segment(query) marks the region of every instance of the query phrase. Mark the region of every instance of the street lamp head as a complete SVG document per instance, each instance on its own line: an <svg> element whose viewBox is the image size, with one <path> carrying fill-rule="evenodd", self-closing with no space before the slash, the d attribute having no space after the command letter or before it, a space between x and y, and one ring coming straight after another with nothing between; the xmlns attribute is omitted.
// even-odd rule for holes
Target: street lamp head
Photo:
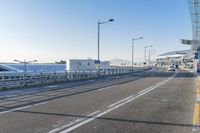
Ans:
<svg viewBox="0 0 200 133"><path fill-rule="evenodd" d="M24 60L25 61L15 60L17 59L13 60L14 61L20 63L26 63L37 62L37 60L28 61Z"/></svg>
<svg viewBox="0 0 200 133"><path fill-rule="evenodd" d="M22 61L18 60L14 59L16 60L12 60L19 63L22 63Z"/></svg>
<svg viewBox="0 0 200 133"><path fill-rule="evenodd" d="M109 19L109 23L110 22L114 21L114 19Z"/></svg>
<svg viewBox="0 0 200 133"><path fill-rule="evenodd" d="M140 38L134 38L131 40L135 41L133 40L140 40L144 38L142 37L138 37Z"/></svg>

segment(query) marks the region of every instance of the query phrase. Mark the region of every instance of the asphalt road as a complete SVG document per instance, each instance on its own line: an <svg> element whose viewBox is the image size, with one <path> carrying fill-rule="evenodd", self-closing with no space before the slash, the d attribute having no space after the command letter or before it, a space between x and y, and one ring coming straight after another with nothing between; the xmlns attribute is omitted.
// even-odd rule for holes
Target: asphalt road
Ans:
<svg viewBox="0 0 200 133"><path fill-rule="evenodd" d="M42 87L24 90L0 92L0 133L32 133L61 132L65 133L69 132L80 133L161 133L189 133L193 131L193 126L194 108L196 101L196 81L193 73L187 72L186 71L176 72L149 71L147 72L136 73L132 75L121 76L98 79L66 84Z"/></svg>

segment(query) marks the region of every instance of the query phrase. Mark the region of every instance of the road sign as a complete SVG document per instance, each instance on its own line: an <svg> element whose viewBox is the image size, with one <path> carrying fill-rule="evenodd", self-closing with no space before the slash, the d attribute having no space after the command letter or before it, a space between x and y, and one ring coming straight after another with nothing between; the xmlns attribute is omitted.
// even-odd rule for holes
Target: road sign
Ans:
<svg viewBox="0 0 200 133"><path fill-rule="evenodd" d="M181 43L184 44L188 45L192 45L193 40L191 40L181 39Z"/></svg>

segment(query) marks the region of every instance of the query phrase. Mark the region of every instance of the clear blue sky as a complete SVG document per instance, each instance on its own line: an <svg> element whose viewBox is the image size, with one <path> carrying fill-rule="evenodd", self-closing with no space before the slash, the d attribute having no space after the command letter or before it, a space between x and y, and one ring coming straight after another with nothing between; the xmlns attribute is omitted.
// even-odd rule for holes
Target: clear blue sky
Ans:
<svg viewBox="0 0 200 133"><path fill-rule="evenodd" d="M140 60L144 58L144 46L151 44L156 51L156 55L173 50L189 49L190 47L179 44L181 38L191 39L192 37L191 24L187 0L1 0L0 3L0 62L9 62L15 59L21 60L25 59L29 60L36 59L40 62L51 62L73 58L97 58L97 19L106 20L110 18L115 18L114 22L105 24L101 26L101 49L100 56L102 60L108 60L116 58L131 60L131 38L143 36L145 39L135 42L135 56L136 60Z"/></svg>

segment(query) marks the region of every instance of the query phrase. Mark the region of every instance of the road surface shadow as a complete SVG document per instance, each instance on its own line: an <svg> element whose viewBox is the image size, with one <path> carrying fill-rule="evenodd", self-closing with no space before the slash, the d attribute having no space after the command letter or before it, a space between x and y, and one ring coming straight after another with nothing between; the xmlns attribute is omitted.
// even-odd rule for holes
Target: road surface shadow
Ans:
<svg viewBox="0 0 200 133"><path fill-rule="evenodd" d="M149 124L154 125L162 125L171 126L186 127L193 127L193 124L178 123L170 122L164 122L152 121L142 120L126 119L116 118L104 117L95 118L98 120L102 120L111 121L118 122L133 123ZM82 118L89 119L87 118L92 118L92 116L79 115L73 114L65 114L57 113L41 112L29 111L17 110L19 111L15 111L13 112L26 113L30 114L45 115L57 116L66 117L81 118Z"/></svg>

